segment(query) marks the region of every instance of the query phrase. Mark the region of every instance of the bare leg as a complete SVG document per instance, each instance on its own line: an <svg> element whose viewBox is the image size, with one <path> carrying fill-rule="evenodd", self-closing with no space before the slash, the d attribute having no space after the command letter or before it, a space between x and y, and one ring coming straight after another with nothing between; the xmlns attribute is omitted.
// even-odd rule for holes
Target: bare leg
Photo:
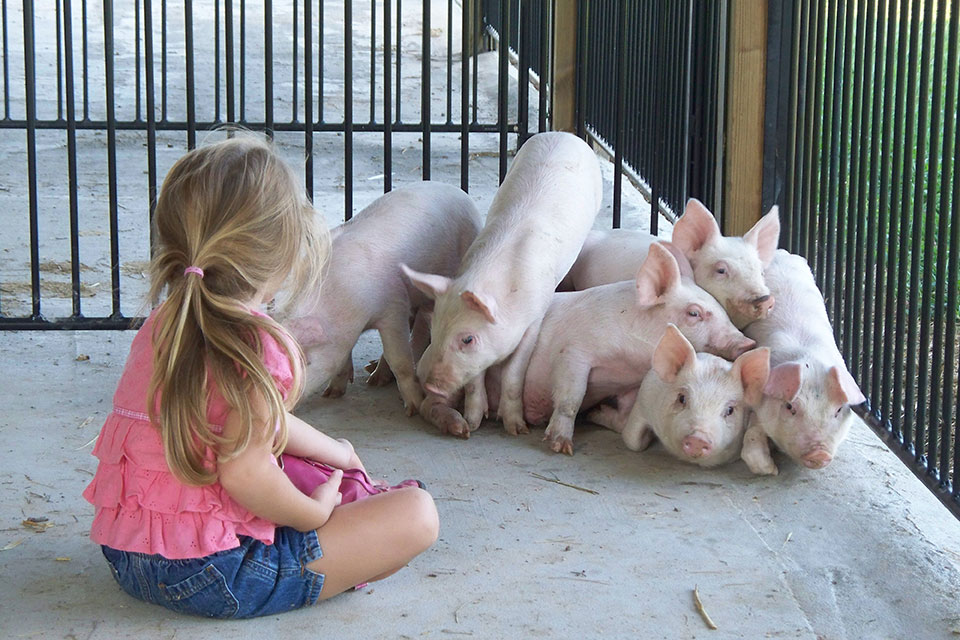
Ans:
<svg viewBox="0 0 960 640"><path fill-rule="evenodd" d="M498 413L504 424L505 430L512 435L530 433L524 418L522 401L523 389L527 366L535 348L542 319L541 318L527 328L517 348L504 365L501 384L501 392Z"/></svg>
<svg viewBox="0 0 960 640"><path fill-rule="evenodd" d="M354 378L352 354L352 349L347 354L338 371L331 380L322 394L323 397L329 397L334 398L343 396L345 392L348 382L352 382Z"/></svg>
<svg viewBox="0 0 960 640"><path fill-rule="evenodd" d="M336 507L327 523L316 531L324 556L306 565L311 570L325 575L320 600L328 599L358 584L384 578L400 569L434 543L438 535L439 525L436 507L430 494L418 488L406 488Z"/></svg>
<svg viewBox="0 0 960 640"><path fill-rule="evenodd" d="M756 415L751 413L748 419L748 427L744 435L741 457L752 473L763 475L778 475L778 470L771 455L767 436L757 423Z"/></svg>

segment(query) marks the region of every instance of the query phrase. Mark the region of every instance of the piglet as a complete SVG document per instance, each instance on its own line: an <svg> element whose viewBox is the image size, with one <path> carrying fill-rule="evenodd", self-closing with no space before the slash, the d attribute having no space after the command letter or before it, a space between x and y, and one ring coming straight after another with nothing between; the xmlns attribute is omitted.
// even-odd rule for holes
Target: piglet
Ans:
<svg viewBox="0 0 960 640"><path fill-rule="evenodd" d="M411 415L417 411L424 396L415 377L415 347L411 346L411 329L414 329L414 342L426 343L429 328L423 316L433 303L405 280L400 271L400 262L439 274L453 274L481 228L480 216L471 198L458 188L434 182L421 182L389 192L380 197L350 220L332 231L331 257L321 290L310 298L299 302L285 323L302 346L308 361L307 378L309 391L326 384L325 396L341 396L353 374L352 348L365 330L379 330L384 352L379 373L372 377L372 382L381 382L395 376L407 411Z"/></svg>
<svg viewBox="0 0 960 640"><path fill-rule="evenodd" d="M706 467L721 465L737 458L740 452L749 409L759 404L769 372L769 349L762 347L745 352L732 363L711 354L695 352L694 347L674 324L669 324L654 353L652 367L643 380L634 405L622 430L623 441L631 450L644 450L656 436L668 451L678 459ZM609 408L604 407L589 417L595 421Z"/></svg>
<svg viewBox="0 0 960 640"><path fill-rule="evenodd" d="M752 472L760 474L776 474L778 470L770 454L768 438L791 458L812 469L819 469L829 464L849 430L853 417L851 406L863 403L865 398L846 366L836 345L822 296L805 259L779 249L766 271L766 280L777 301L776 307L767 318L753 323L744 330L746 334L771 350L771 372L764 389L764 399L751 416L741 455Z"/></svg>
<svg viewBox="0 0 960 640"><path fill-rule="evenodd" d="M777 247L780 227L777 207L773 208L742 237L723 237L713 215L699 200L690 199L673 229L672 242L691 264L695 282L722 303L730 318L739 329L755 320L766 317L775 302L764 280L764 268L770 262ZM577 290L632 278L656 237L641 231L614 229L590 233L576 262L561 284L561 290Z"/></svg>
<svg viewBox="0 0 960 640"><path fill-rule="evenodd" d="M609 396L618 396L618 406L623 410L649 370L657 341L669 323L674 323L698 348L734 358L755 344L734 327L717 301L688 278L683 278L676 258L662 243L654 243L634 280L605 285L577 292L557 293L545 316L526 374L523 399L526 421L539 425L550 419L544 436L554 451L573 455L574 420L580 410L590 408Z"/></svg>
<svg viewBox="0 0 960 640"><path fill-rule="evenodd" d="M492 365L506 360L502 372L503 397L498 407L508 433L527 432L521 401L523 378L543 315L552 300L554 290L573 263L599 209L602 195L602 179L596 155L584 141L569 133L549 132L533 136L521 147L493 201L484 227L464 258L460 269L453 278L404 266L404 271L413 284L436 302L430 334L432 339L416 369L425 389L438 398L451 400L469 383L467 403L476 409L485 405L483 373ZM483 410L472 411L470 421L450 421L450 411L442 409L446 419L440 429L464 437L479 424ZM436 420L438 402L435 397L421 413L429 420Z"/></svg>

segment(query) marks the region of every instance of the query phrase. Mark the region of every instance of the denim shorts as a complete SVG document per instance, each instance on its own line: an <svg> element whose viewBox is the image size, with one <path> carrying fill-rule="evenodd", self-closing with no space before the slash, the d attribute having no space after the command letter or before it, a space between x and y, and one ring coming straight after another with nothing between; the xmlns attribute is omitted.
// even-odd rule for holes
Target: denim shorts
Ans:
<svg viewBox="0 0 960 640"><path fill-rule="evenodd" d="M268 545L247 536L239 536L240 546L204 557L184 560L171 560L158 555L121 551L102 545L102 550L119 585L131 596L182 613L217 618L246 618L280 613L317 603L324 581L324 575L310 570L305 565L323 556L315 531L301 532L289 527L277 527L273 545Z"/></svg>

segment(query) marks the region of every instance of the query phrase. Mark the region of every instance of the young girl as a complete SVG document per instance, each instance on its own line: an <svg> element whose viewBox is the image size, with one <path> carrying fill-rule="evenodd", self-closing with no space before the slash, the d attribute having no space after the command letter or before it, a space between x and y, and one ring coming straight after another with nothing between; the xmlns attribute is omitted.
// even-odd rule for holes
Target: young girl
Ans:
<svg viewBox="0 0 960 640"><path fill-rule="evenodd" d="M155 252L151 267L151 297L155 303L165 288L167 296L136 335L108 417L93 452L99 459L98 471L83 496L97 508L90 537L101 545L116 580L131 596L181 612L223 618L268 615L315 603L359 584L387 577L434 543L439 531L433 498L420 488L404 488L338 507L341 470L308 496L297 490L278 465L276 456L283 452L323 462L338 469L363 467L349 441L331 439L289 413L301 393L303 366L300 350L279 324L257 310L289 278L292 293L317 286L329 242L294 175L267 143L248 137L238 137L189 152L172 167L162 187L155 213Z"/></svg>

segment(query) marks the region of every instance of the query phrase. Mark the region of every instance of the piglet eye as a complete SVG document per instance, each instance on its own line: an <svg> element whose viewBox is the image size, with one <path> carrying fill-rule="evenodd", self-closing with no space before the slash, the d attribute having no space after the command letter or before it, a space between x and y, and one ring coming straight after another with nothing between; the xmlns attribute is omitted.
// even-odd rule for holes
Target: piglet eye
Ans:
<svg viewBox="0 0 960 640"><path fill-rule="evenodd" d="M720 275L722 275L726 274L727 270L723 267L719 267L716 269L716 273Z"/></svg>
<svg viewBox="0 0 960 640"><path fill-rule="evenodd" d="M685 400L686 402L685 394L683 393L679 393L677 397L677 401L680 405L685 406Z"/></svg>
<svg viewBox="0 0 960 640"><path fill-rule="evenodd" d="M466 336L461 339L462 344L467 345L471 344L474 340L474 336L470 335Z"/></svg>
<svg viewBox="0 0 960 640"><path fill-rule="evenodd" d="M695 309L689 309L687 313L688 313L688 316L695 318L699 318L700 314L699 310Z"/></svg>
<svg viewBox="0 0 960 640"><path fill-rule="evenodd" d="M788 403L785 403L785 407L792 415L796 415L796 408L790 402L786 402Z"/></svg>
<svg viewBox="0 0 960 640"><path fill-rule="evenodd" d="M733 407L732 405L727 407L724 413L724 416L727 417L731 416L734 412L734 405Z"/></svg>

